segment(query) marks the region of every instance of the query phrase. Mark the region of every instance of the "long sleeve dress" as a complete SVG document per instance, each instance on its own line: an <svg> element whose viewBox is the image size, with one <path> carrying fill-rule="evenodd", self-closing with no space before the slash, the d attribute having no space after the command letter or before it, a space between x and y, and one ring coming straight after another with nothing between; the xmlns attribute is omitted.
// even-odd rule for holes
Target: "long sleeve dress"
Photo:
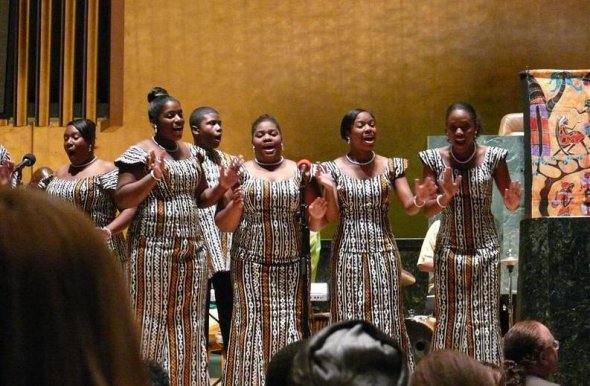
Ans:
<svg viewBox="0 0 590 386"><path fill-rule="evenodd" d="M166 169L162 178L140 204L128 230L130 256L129 265L129 285L131 301L141 333L142 354L146 358L156 361L169 373L171 385L208 385L207 349L204 322L207 287L207 272L203 242L198 223L197 190L203 172L196 156L181 160L165 160ZM132 146L114 162L123 171L126 166L141 165L147 174L147 152L138 146Z"/></svg>
<svg viewBox="0 0 590 386"><path fill-rule="evenodd" d="M299 264L300 244L301 239L297 217L299 205L299 187L301 176L297 170L291 179L271 182L255 178L244 168L241 179L244 198L244 206L241 220L233 236L232 249L232 277L234 284L234 307L225 372L225 386L236 385L261 386L265 384L265 376L270 358L283 347L302 338L302 317L303 299Z"/></svg>
<svg viewBox="0 0 590 386"><path fill-rule="evenodd" d="M330 296L332 323L344 320L361 319L370 322L398 341L403 350L408 354L408 364L413 370L413 360L403 314L403 305L401 289L401 263L399 253L388 217L388 211L395 179L403 175L406 168L406 160L399 158L388 159L387 168L381 175L366 179L360 179L344 174L332 160L326 164L337 186L338 203L340 208L340 222L332 240L331 258L332 264L332 275Z"/></svg>
<svg viewBox="0 0 590 386"><path fill-rule="evenodd" d="M493 175L498 163L506 158L507 150L488 146L483 161L480 165L461 171L455 168L452 173L455 177L462 173L462 186L443 211L434 254L435 310L436 323L431 350L451 349L463 352L480 361L500 365L502 360L501 331L499 320L499 242L491 209L493 184L494 180ZM430 149L420 153L421 161L436 174L437 180L441 178L446 166L438 149Z"/></svg>

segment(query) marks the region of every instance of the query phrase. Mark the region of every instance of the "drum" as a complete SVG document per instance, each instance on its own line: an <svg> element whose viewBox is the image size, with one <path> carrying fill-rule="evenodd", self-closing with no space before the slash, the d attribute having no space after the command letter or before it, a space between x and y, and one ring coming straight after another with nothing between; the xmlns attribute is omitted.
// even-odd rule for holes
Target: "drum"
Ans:
<svg viewBox="0 0 590 386"><path fill-rule="evenodd" d="M316 313L313 313L311 317L311 334L314 335L325 327L326 327L330 324L331 316L329 312L320 312Z"/></svg>
<svg viewBox="0 0 590 386"><path fill-rule="evenodd" d="M423 357L427 355L430 349L430 345L433 337L434 327L436 320L434 317L422 315L417 315L405 319L406 327L415 363L418 363Z"/></svg>

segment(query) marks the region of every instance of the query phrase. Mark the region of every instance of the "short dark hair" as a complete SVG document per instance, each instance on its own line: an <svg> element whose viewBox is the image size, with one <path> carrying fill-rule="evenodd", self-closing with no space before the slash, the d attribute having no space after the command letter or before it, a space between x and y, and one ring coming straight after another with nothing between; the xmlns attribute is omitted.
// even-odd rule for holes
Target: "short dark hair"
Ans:
<svg viewBox="0 0 590 386"><path fill-rule="evenodd" d="M405 354L397 342L392 338L367 321L361 320L349 320L333 324L325 328L309 339L305 346L300 350L295 357L291 376L293 385L301 385L310 386L314 385L359 384L406 386L408 379L408 372ZM353 379L358 383L349 383Z"/></svg>
<svg viewBox="0 0 590 386"><path fill-rule="evenodd" d="M483 131L483 125L479 114L471 104L464 102L455 102L449 106L446 111L445 120L445 128L449 117L452 112L456 110L463 110L467 112L474 123L476 130L476 135L479 136Z"/></svg>
<svg viewBox="0 0 590 386"><path fill-rule="evenodd" d="M207 114L215 114L219 115L218 111L212 107L207 106L203 106L195 109L191 114L189 120L189 125L192 126L198 126Z"/></svg>
<svg viewBox="0 0 590 386"><path fill-rule="evenodd" d="M347 140L351 129L354 122L356 118L360 113L365 112L369 113L373 119L375 119L374 115L370 112L364 109L356 108L346 113L342 119L340 127L340 134L342 139Z"/></svg>
<svg viewBox="0 0 590 386"><path fill-rule="evenodd" d="M252 123L251 128L251 135L253 135L256 129L259 124L266 121L271 122L276 126L280 133L281 129L277 119L273 116L269 114L264 114L260 116Z"/></svg>
<svg viewBox="0 0 590 386"><path fill-rule="evenodd" d="M89 119L76 119L69 122L66 126L71 126L78 130L86 142L93 145L95 144L96 136L96 123Z"/></svg>

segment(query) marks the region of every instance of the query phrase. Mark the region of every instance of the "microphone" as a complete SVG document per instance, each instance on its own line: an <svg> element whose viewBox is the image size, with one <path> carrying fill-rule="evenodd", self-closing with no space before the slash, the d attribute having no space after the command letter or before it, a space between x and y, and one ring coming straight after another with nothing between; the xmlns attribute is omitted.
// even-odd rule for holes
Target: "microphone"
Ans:
<svg viewBox="0 0 590 386"><path fill-rule="evenodd" d="M23 168L31 166L35 164L36 160L36 158L34 154L30 153L24 155L22 161L16 165L14 166L13 173L20 172Z"/></svg>
<svg viewBox="0 0 590 386"><path fill-rule="evenodd" d="M304 173L310 170L311 168L311 163L310 161L306 159L303 159L297 162L297 166L298 170Z"/></svg>
<svg viewBox="0 0 590 386"><path fill-rule="evenodd" d="M308 183L310 178L308 174L311 168L311 163L308 159L303 159L297 162L297 166L298 170L302 173L301 184L300 189L304 189L307 184Z"/></svg>

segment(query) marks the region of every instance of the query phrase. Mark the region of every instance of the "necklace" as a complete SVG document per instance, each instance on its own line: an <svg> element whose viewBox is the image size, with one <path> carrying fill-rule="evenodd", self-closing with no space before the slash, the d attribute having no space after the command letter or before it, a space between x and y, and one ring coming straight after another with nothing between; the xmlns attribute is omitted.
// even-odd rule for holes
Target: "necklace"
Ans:
<svg viewBox="0 0 590 386"><path fill-rule="evenodd" d="M95 155L89 162L82 164L78 165L72 164L70 164L71 167L76 168L83 168L93 163L97 160L97 157Z"/></svg>
<svg viewBox="0 0 590 386"><path fill-rule="evenodd" d="M364 162L354 161L356 160L351 159L349 155L347 153L345 156L347 160L351 163L356 165L363 166L371 164L375 159L376 158L376 154L373 150L372 153L372 157L368 160Z"/></svg>
<svg viewBox="0 0 590 386"><path fill-rule="evenodd" d="M156 141L154 136L152 136L152 139L155 144L161 149L167 151L165 152L173 153L177 151L178 151L179 147L178 143L175 143L175 147L171 149L165 147Z"/></svg>
<svg viewBox="0 0 590 386"><path fill-rule="evenodd" d="M257 158L254 158L254 160L258 165L263 167L266 166L276 166L282 164L284 160L284 158L282 155L279 160L275 162L271 163L267 163L259 161Z"/></svg>
<svg viewBox="0 0 590 386"><path fill-rule="evenodd" d="M474 149L472 153L466 160L462 161L457 158L454 154L453 149L451 144L450 148L450 154L454 161L460 164L466 164L470 162L474 157L477 151L477 144L474 144Z"/></svg>

